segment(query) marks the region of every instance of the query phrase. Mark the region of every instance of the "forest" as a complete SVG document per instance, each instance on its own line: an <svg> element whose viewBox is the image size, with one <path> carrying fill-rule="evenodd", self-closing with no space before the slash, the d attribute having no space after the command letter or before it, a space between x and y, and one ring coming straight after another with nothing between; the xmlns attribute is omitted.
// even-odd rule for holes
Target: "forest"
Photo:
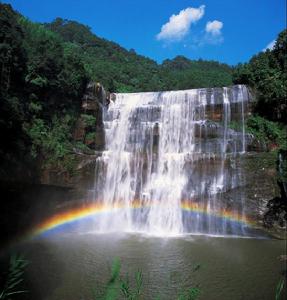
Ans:
<svg viewBox="0 0 287 300"><path fill-rule="evenodd" d="M282 29L273 45L256 53L247 61L233 65L213 60L191 59L181 55L158 62L99 36L84 24L59 17L47 23L34 22L0 0L0 185L1 189L0 214L0 300L23 299L178 299L286 299L287 148L287 29L279 24L280 15L272 1L257 12L258 2L250 10L244 5L239 13L240 1L228 1L217 9L207 3L198 8L188 7L172 15L160 32L189 18L202 18L206 6L215 17L221 9L225 18L207 22L201 34L213 34L214 39L233 37L245 46L246 37L242 22L247 30L249 40L257 37L251 31L266 21L266 14L278 17L278 26L269 31ZM107 1L101 1L109 13L100 16L113 21L110 14L113 9L120 15L140 8L139 1L127 1L128 9L121 4L119 11ZM74 15L75 7L61 1L57 3L45 3L44 17L54 15L56 9L62 8L66 16ZM243 58L248 49L239 49L230 38L218 60L223 59L226 52L231 60L238 54ZM39 20L44 18L36 0L16 6L33 10ZM94 0L84 0L76 12L76 19L82 20L81 13L94 14L87 10L88 4L94 7ZM241 23L237 19L227 36L228 21L240 15ZM265 32L255 44L259 47L269 35ZM252 21L247 15L255 12L259 14ZM150 5L142 1L150 18ZM192 28L183 41L193 38ZM142 93L159 91L173 91L169 93ZM212 44L205 44L202 53ZM154 16L159 22L158 9Z"/></svg>
<svg viewBox="0 0 287 300"><path fill-rule="evenodd" d="M258 53L247 63L231 66L214 61L198 60L191 60L183 56L178 56L173 59L168 59L159 64L148 58L137 54L133 49L127 50L115 43L99 37L92 33L89 27L74 21L57 18L51 23L33 23L6 4L0 4L0 76L1 90L0 125L1 147L0 178L12 177L17 173L24 172L26 178L37 177L37 171L41 168L51 167L73 171L74 154L72 150L74 143L72 134L75 123L81 112L81 100L88 82L93 81L100 82L110 92L156 91L229 86L233 84L248 84L257 99L254 109L254 114L247 122L247 129L268 145L272 145L278 148L286 149L285 132L287 107L286 100L287 87L285 70L287 65L286 44L287 30L281 32L278 36L274 49Z"/></svg>

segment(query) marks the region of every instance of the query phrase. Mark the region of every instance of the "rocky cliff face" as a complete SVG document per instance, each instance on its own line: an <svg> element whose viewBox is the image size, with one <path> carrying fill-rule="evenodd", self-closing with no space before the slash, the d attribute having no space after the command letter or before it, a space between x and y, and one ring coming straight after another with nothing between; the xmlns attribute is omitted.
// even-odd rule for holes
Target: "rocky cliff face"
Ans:
<svg viewBox="0 0 287 300"><path fill-rule="evenodd" d="M123 202L131 206L134 198L143 206L156 207L134 217L129 215L128 211L117 220L103 220L100 225L105 228L115 222L118 226L130 226L144 230L169 230L176 233L186 230L193 232L207 232L213 234L228 232L237 234L245 229L235 228L210 215L227 211L233 215L243 215L261 222L267 201L278 192L275 176L275 167L274 158L265 153L259 153L262 149L254 137L245 132L245 120L251 114L252 98L248 89L244 86L235 86L227 88L199 89L195 90L153 93L117 94L115 101L104 114L104 119L106 138L106 150L96 163L95 183L89 188L95 200L119 205ZM179 207L184 200L208 212L209 217L197 215L196 219L184 218ZM273 164L268 162L273 159Z"/></svg>
<svg viewBox="0 0 287 300"><path fill-rule="evenodd" d="M192 128L193 140L192 144L193 153L185 164L184 168L188 168L188 164L193 164L193 175L188 179L199 187L203 181L207 184L205 188L210 190L213 174L217 174L218 186L220 182L220 171L224 175L226 186L220 192L220 200L224 209L228 209L234 205L234 201L241 195L244 188L244 213L261 224L268 200L280 195L276 180L276 159L272 153L264 152L259 142L250 135L245 133L243 124L245 119L252 113L252 97L247 88L244 94L245 99L241 102L238 87L227 89L218 88L208 89L201 89L200 98L197 108L192 111L192 117L195 121ZM89 83L82 105L83 113L79 119L74 134L74 139L86 145L85 149L74 149L78 157L78 165L76 175L69 178L59 178L54 174L45 182L54 184L72 186L82 190L103 190L105 183L101 180L105 176L99 168L99 159L108 147L106 139L112 139L116 136L106 136L107 132L111 132L111 125L123 112L121 108L122 94L112 95L107 95L102 86L95 83ZM146 134L152 134L152 146L153 160L158 159L161 126L159 122L163 103L158 105L149 99L146 104L135 107L132 114L126 116L133 129L126 145L127 149L133 145L144 142L136 138L141 136L145 139ZM145 128L136 124L153 124L150 132ZM143 164L141 168L148 168L146 161L148 157L143 157ZM193 198L197 201L196 194L201 192L196 188ZM93 117L92 123L86 122L89 116ZM242 151L247 152L239 156L233 154ZM234 185L235 176L239 183ZM203 174L207 174L208 178L203 178ZM105 155L102 160L109 159ZM112 98L112 105L108 106ZM222 162L223 152L225 157ZM186 130L183 134L189 134ZM88 194L87 199L92 197ZM114 108L119 106L119 110ZM141 155L145 156L144 151ZM95 179L97 184L95 188ZM137 198L141 195L137 194Z"/></svg>
<svg viewBox="0 0 287 300"><path fill-rule="evenodd" d="M87 86L85 93L82 100L82 111L76 123L73 135L75 146L73 150L76 157L76 165L73 174L66 171L64 173L63 171L46 169L41 173L41 183L51 185L67 187L73 187L77 189L85 189L92 184L94 175L95 161L102 153L105 147L105 134L103 120L103 111L107 109L110 96L105 91L101 84L94 82L90 82Z"/></svg>
<svg viewBox="0 0 287 300"><path fill-rule="evenodd" d="M103 120L103 110L107 108L109 98L104 89L99 83L90 82L87 87L86 92L83 98L82 105L83 114L94 117L94 124L88 124L83 115L79 119L75 131L74 136L74 140L83 142L93 150L97 150L100 151L104 149L105 145L105 138ZM91 139L86 137L90 134L94 134Z"/></svg>

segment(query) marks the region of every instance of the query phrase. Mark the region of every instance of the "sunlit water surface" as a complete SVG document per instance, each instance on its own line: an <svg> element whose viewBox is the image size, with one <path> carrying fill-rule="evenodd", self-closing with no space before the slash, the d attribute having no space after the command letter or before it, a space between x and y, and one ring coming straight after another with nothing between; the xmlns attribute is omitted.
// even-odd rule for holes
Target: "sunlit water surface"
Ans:
<svg viewBox="0 0 287 300"><path fill-rule="evenodd" d="M93 290L100 291L109 278L111 265L115 258L119 258L122 266L121 271L122 276L129 274L131 283L135 282L133 276L138 269L143 271L143 299L154 299L158 296L162 299L176 299L180 292L192 286L199 286L201 292L200 299L274 299L276 286L279 280L284 267L277 257L286 251L284 241L268 239L211 237L207 236L185 236L169 238L154 237L137 234L102 234L88 233L84 234L66 233L61 233L44 236L14 247L11 251L21 253L30 261L26 274L29 283L30 299L44 300L76 300L93 299Z"/></svg>

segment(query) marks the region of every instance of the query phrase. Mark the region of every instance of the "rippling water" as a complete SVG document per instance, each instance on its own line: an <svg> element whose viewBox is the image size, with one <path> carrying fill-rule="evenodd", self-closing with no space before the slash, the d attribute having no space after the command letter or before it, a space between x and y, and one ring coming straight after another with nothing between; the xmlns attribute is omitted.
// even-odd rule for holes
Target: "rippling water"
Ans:
<svg viewBox="0 0 287 300"><path fill-rule="evenodd" d="M46 300L73 300L92 299L92 291L95 289L99 290L109 279L111 263L117 256L122 263L121 275L129 274L133 283L132 277L139 268L143 273L143 299L155 299L157 295L162 299L175 299L181 290L194 286L199 285L201 292L200 299L274 299L276 285L280 278L283 266L277 257L285 252L285 241L268 239L234 238L220 238L204 236L187 236L175 238L158 238L141 235L125 234L66 234L62 232L23 243L11 250L22 253L30 262L26 275L29 283L29 299ZM197 265L201 265L198 270L194 271Z"/></svg>

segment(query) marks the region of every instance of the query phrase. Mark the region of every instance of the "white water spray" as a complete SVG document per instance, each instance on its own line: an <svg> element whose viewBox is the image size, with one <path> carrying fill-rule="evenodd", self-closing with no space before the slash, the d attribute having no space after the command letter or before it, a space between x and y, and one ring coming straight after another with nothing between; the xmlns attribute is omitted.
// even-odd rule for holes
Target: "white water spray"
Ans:
<svg viewBox="0 0 287 300"><path fill-rule="evenodd" d="M228 192L240 186L239 172L230 163L229 154L236 160L238 151L245 152L244 106L248 99L248 93L245 86L236 86L231 88L215 89L200 89L180 91L126 94L117 94L115 103L111 103L104 116L106 140L106 149L97 161L96 169L95 200L109 207L124 207L115 213L103 215L99 219L96 226L100 231L140 231L160 235L174 235L186 232L217 234L237 234L243 230L239 225L234 226L230 221L218 217L219 213L227 209L239 214L242 212L242 199L228 199ZM203 209L187 213L182 210L182 201L195 203ZM242 135L229 128L229 123L235 119L243 124ZM132 209L134 201L140 204L138 209Z"/></svg>

